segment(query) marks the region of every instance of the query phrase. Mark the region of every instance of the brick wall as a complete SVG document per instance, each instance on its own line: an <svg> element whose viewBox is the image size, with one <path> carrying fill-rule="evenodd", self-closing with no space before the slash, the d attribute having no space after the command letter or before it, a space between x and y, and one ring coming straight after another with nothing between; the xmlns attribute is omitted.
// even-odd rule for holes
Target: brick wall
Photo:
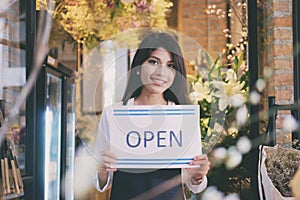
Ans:
<svg viewBox="0 0 300 200"><path fill-rule="evenodd" d="M260 60L262 61L261 66L266 66L271 68L275 71L273 77L269 81L269 85L267 93L266 91L266 96L275 96L277 104L289 104L294 102L294 98L293 93L294 89L293 84L293 61L292 22L292 0L269 0L264 2L262 11L264 15L263 20L262 32L261 37L266 37L262 39L263 42L260 47L260 55L263 55ZM291 113L288 111L279 111L277 119L277 128L281 128L283 119L285 116Z"/></svg>
<svg viewBox="0 0 300 200"><path fill-rule="evenodd" d="M187 1L181 0L172 0L176 2L177 8L176 10L178 14L177 17L177 25L175 29L194 40L215 59L221 55L226 47L227 40L224 32L230 25L231 33L231 43L234 45L238 44L242 38L241 29L242 31L242 25L240 21L246 20L241 17L238 19L235 15L234 9L239 11L237 12L241 12L242 6L237 6L236 7L237 3L234 4L235 8L231 10L231 17L229 18L229 22L227 25L227 1L223 0L191 0ZM183 50L185 57L191 60L195 59L197 56L197 50L194 45L192 45L185 41L182 44ZM214 13L208 14L207 11L211 11L214 10Z"/></svg>
<svg viewBox="0 0 300 200"><path fill-rule="evenodd" d="M266 66L271 68L274 70L274 74L269 80L265 97L270 96L276 96L276 104L289 104L294 102L293 91L293 74L292 31L292 0L264 0L261 10L263 16L259 22L261 38L259 38L260 45L259 58L260 66ZM209 0L205 1L193 0L186 1L182 0L178 0L178 7L177 30L182 33L194 39L215 58L225 47L226 43L224 36L223 30L226 29L226 18L218 18L211 15L207 15L205 11L209 5L214 5L222 10L226 10L226 1L222 0ZM291 112L287 111L281 111L278 113L277 124L277 128L281 128L282 119ZM192 55L195 49L187 48L189 44L183 44L184 52ZM239 30L238 24L232 17L231 30ZM260 76L262 76L263 68L260 68ZM266 106L267 99L266 97L264 106ZM267 112L266 107L263 112Z"/></svg>
<svg viewBox="0 0 300 200"><path fill-rule="evenodd" d="M227 28L226 27L226 18L218 18L217 16L209 15L205 12L209 5L216 5L216 9L226 10L226 1L222 0L215 0L210 4L210 1L188 0L190 1L178 0L178 31L194 39L195 40L214 57L224 49L226 44L226 40L224 37L223 29ZM190 45L188 44L183 44L183 48L185 53L189 54L190 53L195 52L195 49L186 48Z"/></svg>

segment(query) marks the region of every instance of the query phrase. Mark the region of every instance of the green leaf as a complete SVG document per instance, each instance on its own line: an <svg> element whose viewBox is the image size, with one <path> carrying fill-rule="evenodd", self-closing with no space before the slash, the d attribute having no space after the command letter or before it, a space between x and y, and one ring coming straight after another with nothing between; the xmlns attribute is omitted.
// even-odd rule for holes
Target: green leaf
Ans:
<svg viewBox="0 0 300 200"><path fill-rule="evenodd" d="M210 65L211 67L208 74L208 79L211 80L211 75L212 73L215 69L219 60L219 56L215 61L213 65L211 66L210 64L209 67Z"/></svg>
<svg viewBox="0 0 300 200"><path fill-rule="evenodd" d="M237 65L238 69L242 64L244 60L244 52L242 52L238 55L238 59L239 63L238 61L238 67Z"/></svg>
<svg viewBox="0 0 300 200"><path fill-rule="evenodd" d="M209 56L208 52L205 51L205 55L208 66L211 66L212 65L212 61L210 55Z"/></svg>

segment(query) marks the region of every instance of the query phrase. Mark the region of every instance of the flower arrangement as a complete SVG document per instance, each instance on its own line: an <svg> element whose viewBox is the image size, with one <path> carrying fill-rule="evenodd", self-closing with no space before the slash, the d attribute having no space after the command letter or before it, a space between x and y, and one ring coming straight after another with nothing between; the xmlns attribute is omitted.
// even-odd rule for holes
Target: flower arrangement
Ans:
<svg viewBox="0 0 300 200"><path fill-rule="evenodd" d="M208 151L212 167L208 175L210 185L217 186L218 190L222 191L226 195L237 193L242 197L249 195L250 182L249 173L247 167L252 160L247 154L252 147L251 141L249 140L248 118L247 104L251 101L248 92L248 69L246 61L244 57L245 52L233 46L222 55L213 61L207 53L205 56L207 61L200 64L193 64L195 74L189 74L188 79L190 86L190 92L189 96L193 103L200 105L200 125L202 137L202 145L204 153ZM228 53L233 52L231 48L236 48L235 54ZM197 60L195 63L199 63Z"/></svg>
<svg viewBox="0 0 300 200"><path fill-rule="evenodd" d="M70 34L75 41L82 43L89 48L93 47L101 41L106 40L119 33L130 29L146 27L167 27L167 23L166 18L173 4L168 0L78 0L74 1L66 0L64 1L61 0L57 1L53 16L58 25L59 25L69 34ZM127 38L128 39L135 39L135 37ZM39 5L45 5L43 3L39 3ZM37 0L41 2L46 0Z"/></svg>
<svg viewBox="0 0 300 200"><path fill-rule="evenodd" d="M196 73L195 75L188 74L188 80L190 84L190 92L189 96L193 103L200 105L200 122L202 137L203 139L211 137L218 132L225 132L230 135L237 134L238 130L247 120L247 111L245 104L248 98L248 86L247 67L243 51L235 56L233 58L226 66L218 57L213 63L208 55L206 55L207 65L204 67L194 66Z"/></svg>
<svg viewBox="0 0 300 200"><path fill-rule="evenodd" d="M300 165L300 151L292 148L288 148L277 145L277 146L273 147L265 148L266 155L266 159L265 162L268 175L272 181L274 185L282 195L286 197L290 197L293 196L290 186L290 183L294 176Z"/></svg>

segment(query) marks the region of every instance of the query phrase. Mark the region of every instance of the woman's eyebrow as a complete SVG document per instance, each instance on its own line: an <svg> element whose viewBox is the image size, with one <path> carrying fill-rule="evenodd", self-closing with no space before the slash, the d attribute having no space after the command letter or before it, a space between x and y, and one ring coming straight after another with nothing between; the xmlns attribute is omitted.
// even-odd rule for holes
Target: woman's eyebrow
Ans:
<svg viewBox="0 0 300 200"><path fill-rule="evenodd" d="M159 60L161 59L155 56L152 55L148 58L154 58L158 60Z"/></svg>
<svg viewBox="0 0 300 200"><path fill-rule="evenodd" d="M152 55L148 58L153 58L158 60L161 61L161 59L160 58L153 55ZM174 63L174 61L173 60L169 60L168 63Z"/></svg>

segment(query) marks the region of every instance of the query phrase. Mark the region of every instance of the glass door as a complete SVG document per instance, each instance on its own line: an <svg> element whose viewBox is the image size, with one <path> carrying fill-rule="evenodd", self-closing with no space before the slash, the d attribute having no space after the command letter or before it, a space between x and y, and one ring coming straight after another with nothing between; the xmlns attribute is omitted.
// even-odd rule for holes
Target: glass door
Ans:
<svg viewBox="0 0 300 200"><path fill-rule="evenodd" d="M44 63L37 84L37 89L36 102L37 107L36 112L36 156L35 199L49 199L53 200L64 199L73 199L73 188L72 184L73 180L73 167L75 147L75 139L74 92L75 88L74 83L67 68L60 65L56 67L51 65L48 63ZM66 194L63 193L67 190Z"/></svg>
<svg viewBox="0 0 300 200"><path fill-rule="evenodd" d="M61 144L61 131L62 99L62 82L61 78L55 76L49 73L47 73L46 83L47 81L46 90L46 109L45 116L46 120L45 135L45 146L46 144L45 153L45 199L59 199L60 187L60 176Z"/></svg>
<svg viewBox="0 0 300 200"><path fill-rule="evenodd" d="M74 180L74 170L75 148L75 84L71 81L69 80L65 80L67 91L63 93L66 95L66 100L67 98L66 105L66 110L67 114L66 125L66 132L65 143L66 147L65 150L65 160L64 157L65 163L65 171L63 177L64 182L63 183L62 188L63 186L63 195L65 200L73 200L74 198L73 182Z"/></svg>

